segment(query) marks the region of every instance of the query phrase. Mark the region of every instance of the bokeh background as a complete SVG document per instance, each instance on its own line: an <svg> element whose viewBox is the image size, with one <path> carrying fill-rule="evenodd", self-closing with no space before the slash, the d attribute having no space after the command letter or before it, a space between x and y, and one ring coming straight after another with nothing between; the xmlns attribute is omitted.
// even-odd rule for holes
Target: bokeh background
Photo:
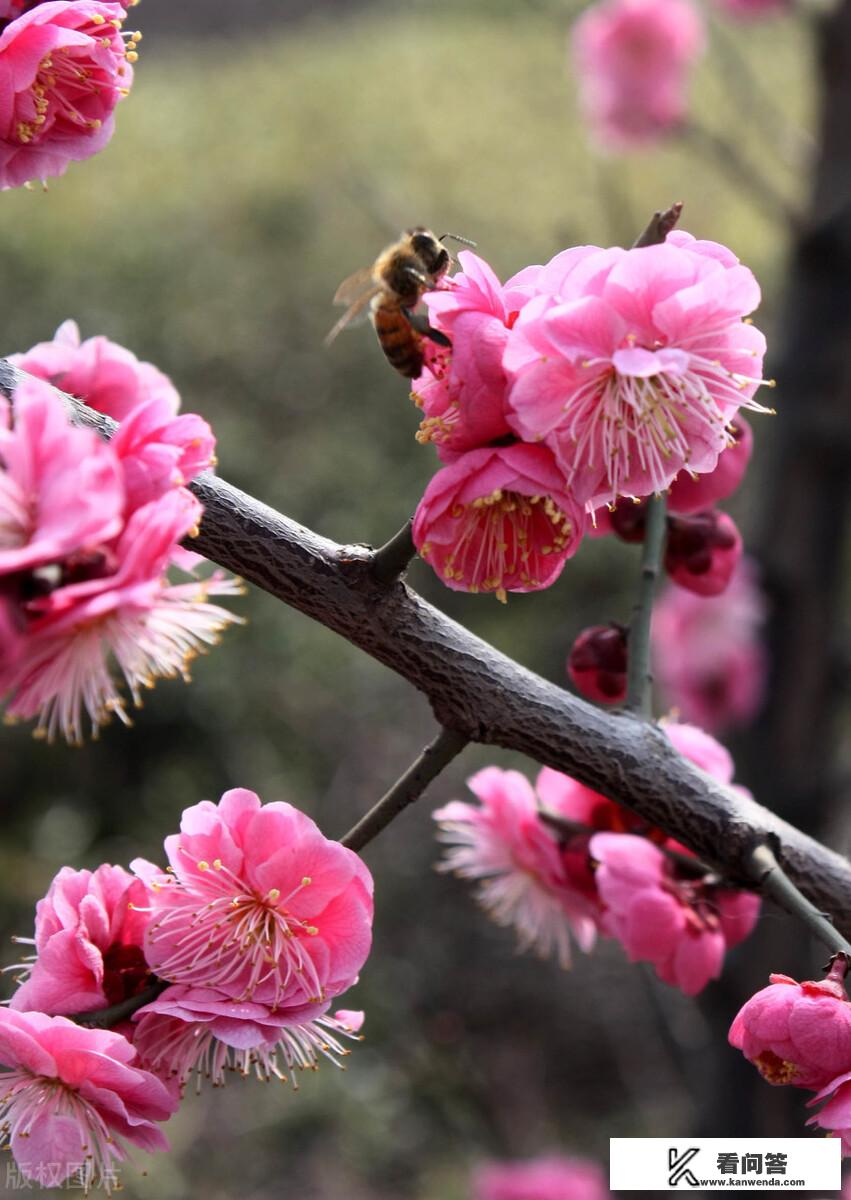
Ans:
<svg viewBox="0 0 851 1200"><path fill-rule="evenodd" d="M289 515L340 541L384 542L411 513L437 462L414 441L417 414L367 329L351 330L326 351L321 340L336 315L329 303L337 284L408 224L465 234L503 277L572 243L630 244L655 208L685 200L684 228L731 245L765 287L759 322L777 347L790 234L717 160L682 142L629 158L602 158L587 147L565 56L567 28L575 12L556 0L415 0L410 3L145 0L132 18L146 34L132 98L121 106L117 135L104 155L74 168L46 192L5 193L1 202L2 352L24 351L70 316L87 336L102 332L156 364L175 379L188 411L199 411L214 424L221 474ZM604 946L569 972L514 954L511 933L491 927L462 885L433 871L437 856L429 810L463 793L465 777L489 761L534 773L536 764L473 747L364 854L378 881L375 950L347 1006L367 1009L366 1038L342 1075L329 1066L298 1090L235 1081L189 1100L171 1125L175 1153L128 1167L124 1190L135 1199L464 1200L470 1167L481 1158L579 1152L605 1162L610 1135L800 1132L804 1105L758 1084L724 1040L727 1021L768 969L816 971L819 953L780 915L767 914L727 976L696 1003ZM30 934L33 905L60 866L157 858L182 809L237 784L305 808L330 836L340 836L406 767L434 731L426 701L365 655L258 591L236 603L250 623L197 663L193 684L160 683L128 732L120 726L80 749L34 743L20 726L0 733L2 932ZM807 202L816 80L807 18L781 16L744 35L720 18L696 82L694 105L705 125L734 136L739 149L792 205ZM634 547L588 542L554 588L538 596L512 596L506 609L491 599L446 592L423 564L414 563L409 580L429 599L542 675L565 686L564 659L576 632L601 618L626 619L636 569ZM752 543L764 545L774 423L756 418L757 460L732 510ZM741 780L761 794L765 758L741 741ZM833 843L843 849L845 835L832 807Z"/></svg>

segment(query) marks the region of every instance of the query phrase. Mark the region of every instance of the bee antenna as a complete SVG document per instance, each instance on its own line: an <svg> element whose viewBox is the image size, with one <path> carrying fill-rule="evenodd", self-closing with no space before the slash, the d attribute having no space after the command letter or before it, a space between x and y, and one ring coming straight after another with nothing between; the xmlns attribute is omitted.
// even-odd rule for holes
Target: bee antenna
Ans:
<svg viewBox="0 0 851 1200"><path fill-rule="evenodd" d="M457 234L451 233L445 233L438 238L442 243L445 239L450 238L455 241L474 248L477 246L476 242Z"/></svg>

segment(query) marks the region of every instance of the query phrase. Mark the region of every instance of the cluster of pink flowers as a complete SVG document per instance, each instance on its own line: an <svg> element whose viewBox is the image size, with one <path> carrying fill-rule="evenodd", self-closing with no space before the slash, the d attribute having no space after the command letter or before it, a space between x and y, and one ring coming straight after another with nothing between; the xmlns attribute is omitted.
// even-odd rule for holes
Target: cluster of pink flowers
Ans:
<svg viewBox="0 0 851 1200"><path fill-rule="evenodd" d="M472 1200L609 1200L610 1194L607 1187L603 1170L595 1163L584 1159L566 1157L562 1155L549 1155L524 1161L484 1163L474 1171L472 1181Z"/></svg>
<svg viewBox="0 0 851 1200"><path fill-rule="evenodd" d="M489 767L467 781L479 804L454 801L435 812L440 838L448 847L439 869L476 881L478 901L497 923L516 929L520 949L532 948L545 957L554 952L562 966L569 966L571 936L586 953L592 948L599 933L619 940L631 961L650 961L661 979L692 996L720 974L725 951L747 937L759 914L759 898L727 887L688 851L620 806L565 775L544 767L533 787L521 773ZM662 727L679 752L726 785L733 780L733 764L727 751L706 733L689 725L667 724Z"/></svg>
<svg viewBox="0 0 851 1200"><path fill-rule="evenodd" d="M0 405L0 697L5 696L7 720L38 718L37 733L80 742L86 713L95 732L113 713L128 721L113 659L136 704L158 677L186 676L190 657L216 641L221 630L237 618L209 600L211 594L234 594L240 588L219 572L205 579L195 576L202 559L178 545L197 529L203 509L184 484L214 461L214 439L208 424L195 414L178 415L179 398L169 380L156 369L101 336L81 343L74 322L65 322L54 339L12 359L31 376L17 387L13 402ZM91 431L73 427L60 397L42 380L49 380L122 423L108 444ZM170 582L169 567L183 572L184 582Z"/></svg>
<svg viewBox="0 0 851 1200"><path fill-rule="evenodd" d="M123 34L122 27L127 14L122 4L92 0L51 0L34 4L21 0L5 0L0 9L5 26L0 34L0 94L3 100L0 127L0 188L6 189L64 174L70 162L86 159L106 146L114 131L114 111L120 99L129 94L140 33Z"/></svg>
<svg viewBox="0 0 851 1200"><path fill-rule="evenodd" d="M81 1170L84 1184L108 1184L116 1163L124 1158L123 1140L150 1150L168 1147L157 1125L174 1113L190 1075L223 1083L229 1070L286 1080L326 1059L339 1065L347 1039L356 1039L364 1014L345 1009L330 1013L332 1001L354 983L371 947L372 878L355 853L324 837L311 819L284 802L262 804L253 792L235 788L215 804L205 801L184 812L180 833L166 839L167 872L139 859L129 871L105 864L93 872L63 868L37 907L33 959L15 968L25 977L6 1008L0 1008L0 1063L4 1068L4 1136L25 1178L57 1185ZM112 1031L106 1032L66 1019L113 1008Z"/></svg>
<svg viewBox="0 0 851 1200"><path fill-rule="evenodd" d="M765 412L754 396L762 380L764 337L745 318L759 303L759 289L751 272L725 247L674 231L663 244L628 250L582 246L562 252L546 265L528 267L502 286L487 264L467 250L458 256L464 270L424 296L432 326L451 341L450 348L428 345L426 367L413 385L413 397L424 413L419 439L433 442L444 465L429 483L414 519L414 539L418 549L450 588L504 594L545 588L556 579L600 510L682 486L688 497L681 512L693 513L729 490L730 463L722 462L737 444L735 420L741 406ZM736 555L727 523L703 516L698 531L682 531L683 573L715 582Z"/></svg>
<svg viewBox="0 0 851 1200"><path fill-rule="evenodd" d="M835 958L825 979L799 983L785 975L771 975L769 985L749 999L734 1019L729 1032L730 1043L755 1065L765 1080L774 1086L791 1085L815 1092L809 1107L822 1104L822 1109L807 1121L842 1139L843 1155L851 1155L851 1009L844 982L849 966L846 955L839 954Z"/></svg>

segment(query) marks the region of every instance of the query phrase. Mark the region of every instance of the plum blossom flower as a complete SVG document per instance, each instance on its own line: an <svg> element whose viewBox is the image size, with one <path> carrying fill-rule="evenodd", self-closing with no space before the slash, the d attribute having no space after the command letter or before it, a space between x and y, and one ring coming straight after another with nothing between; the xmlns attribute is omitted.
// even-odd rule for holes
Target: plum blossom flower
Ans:
<svg viewBox="0 0 851 1200"><path fill-rule="evenodd" d="M515 928L520 951L531 948L543 957L554 954L562 967L570 966L570 934L587 953L595 942L598 905L588 871L580 860L572 872L555 836L540 819L540 807L534 788L521 773L492 767L483 769L466 782L480 804L453 801L433 813L439 826L438 839L449 847L438 869L477 882L476 899L497 924ZM567 805L557 804L559 816L572 817Z"/></svg>
<svg viewBox="0 0 851 1200"><path fill-rule="evenodd" d="M62 406L39 383L26 381L16 389L14 426L8 402L0 403L0 576L16 575L110 540L121 531L124 494L122 472L113 452L91 431L71 428Z"/></svg>
<svg viewBox="0 0 851 1200"><path fill-rule="evenodd" d="M322 1060L342 1068L341 1059L352 1053L341 1039L358 1041L365 1014L342 1009L330 1015L328 1002L317 1011L315 1004L278 1008L246 1000L236 1001L218 990L175 985L166 989L155 1001L136 1012L133 1043L146 1067L161 1076L184 1083L194 1075L208 1077L214 1086L221 1086L231 1070L265 1079L287 1079L287 1069L295 1090L298 1086L298 1072L316 1070Z"/></svg>
<svg viewBox="0 0 851 1200"><path fill-rule="evenodd" d="M518 444L469 451L434 475L415 513L413 539L421 556L428 561L447 586L456 590L492 592L503 601L508 591L525 592L545 588L555 581L568 558L576 552L585 527L585 516L568 489L552 455L544 446Z"/></svg>
<svg viewBox="0 0 851 1200"><path fill-rule="evenodd" d="M707 599L672 585L663 590L654 608L651 630L654 672L665 700L687 721L694 722L713 734L728 727L747 724L759 710L766 689L767 657L760 632L765 620L765 601L758 585L754 563L741 559L725 592Z"/></svg>
<svg viewBox="0 0 851 1200"><path fill-rule="evenodd" d="M324 837L311 819L284 802L262 803L255 793L239 788L226 792L217 805L206 800L184 811L180 834L166 838L165 847L172 873L163 875L139 860L131 866L147 881L152 892L151 919L145 934L145 957L158 977L172 983L215 989L234 1001L263 1004L279 1011L311 1004L319 1017L319 1007L352 985L371 948L372 876L355 853Z"/></svg>
<svg viewBox="0 0 851 1200"><path fill-rule="evenodd" d="M567 667L569 677L582 695L597 702L610 704L623 702L626 695L628 657L627 640L627 630L621 625L611 623L589 627L582 631L574 642L569 655Z"/></svg>
<svg viewBox="0 0 851 1200"><path fill-rule="evenodd" d="M168 1149L168 1143L156 1124L170 1118L178 1103L159 1079L136 1064L137 1053L122 1035L80 1026L64 1018L0 1008L0 1061L4 1091L0 1107L0 1142L9 1146L22 1176L43 1186L60 1186L73 1174L85 1189L100 1185L109 1193L117 1164L126 1159L125 1141L149 1151Z"/></svg>
<svg viewBox="0 0 851 1200"><path fill-rule="evenodd" d="M818 1092L807 1105L812 1106L826 1101L820 1111L808 1120L807 1124L816 1125L828 1132L828 1136L835 1136L841 1139L843 1157L851 1156L851 1070L837 1076ZM843 1193L847 1192L847 1183Z"/></svg>
<svg viewBox="0 0 851 1200"><path fill-rule="evenodd" d="M93 872L65 867L55 877L45 897L37 904L34 947L37 955L33 964L23 964L28 977L11 997L10 1006L18 1011L37 1011L53 1015L92 1011L108 1007L141 993L152 979L142 949L144 931L148 920L148 894L144 883L120 867L104 864Z"/></svg>
<svg viewBox="0 0 851 1200"><path fill-rule="evenodd" d="M63 174L71 162L91 157L108 143L114 130L114 109L132 84L137 35L130 35L126 44L120 28L127 14L121 4L86 0L51 0L33 7L8 24L0 35L0 86L6 99L0 124L0 188L5 189Z"/></svg>
<svg viewBox="0 0 851 1200"><path fill-rule="evenodd" d="M509 329L527 297L513 289L511 280L504 288L488 264L470 251L463 251L457 256L464 271L442 281L442 286L424 295L431 326L451 340L450 348L426 344L426 367L412 385L412 397L425 414L417 437L420 442L432 442L443 462L452 462L462 452L486 445L511 433L505 419L506 376L501 363Z"/></svg>
<svg viewBox="0 0 851 1200"><path fill-rule="evenodd" d="M193 532L200 517L200 504L184 489L177 489L136 510L115 542L55 565L55 576L45 580L46 594L36 595L23 606L28 620L25 650L0 678L0 693L8 693L7 719L38 719L37 733L51 740L59 733L75 744L82 740L84 711L91 720L93 733L114 714L127 725L130 721L112 665L114 659L137 707L141 705L141 689L151 687L157 678L189 677L188 664L192 657L217 642L223 628L239 619L208 599L212 595L239 594L237 583L214 574L210 579L171 584L165 576L177 542Z"/></svg>
<svg viewBox="0 0 851 1200"><path fill-rule="evenodd" d="M674 230L664 244L631 249L578 247L557 256L537 276L538 293L524 305L509 335L503 362L509 376L508 423L527 442L543 440L552 450L577 500L592 510L626 496L640 497L665 491L683 469L699 476L713 471L723 450L733 443L729 428L740 407L766 411L753 397L760 384L765 339L745 318L759 303L759 288L751 272L725 247Z"/></svg>
<svg viewBox="0 0 851 1200"><path fill-rule="evenodd" d="M150 363L140 362L132 352L100 335L82 342L76 323L68 319L59 327L52 341L39 344L11 359L19 368L77 397L89 406L121 423L111 444L122 463L128 513L175 487L187 483L215 461L215 440L208 423L196 414L179 414L180 397L169 378Z"/></svg>
<svg viewBox="0 0 851 1200"><path fill-rule="evenodd" d="M701 769L723 784L727 785L731 784L734 776L734 763L729 751L719 742L704 730L694 725L686 723L666 720L660 725L668 739L682 755Z"/></svg>
<svg viewBox="0 0 851 1200"><path fill-rule="evenodd" d="M689 72L704 49L705 37L699 10L685 0L604 0L589 7L575 23L572 34L573 60L579 84L581 107L595 138L606 148L617 150L646 147L681 126L687 113L687 88Z"/></svg>
<svg viewBox="0 0 851 1200"><path fill-rule="evenodd" d="M120 423L149 400L159 401L161 410L175 416L180 408L180 397L170 379L151 363L139 361L131 351L103 336L97 336L82 340L76 321L66 320L59 326L52 340L40 343L23 353L10 356L10 361L22 370L46 381L85 402L88 406Z"/></svg>
<svg viewBox="0 0 851 1200"><path fill-rule="evenodd" d="M115 441L105 444L92 432L73 427L58 395L40 379L27 377L15 390L14 407L0 402L0 696L6 696L8 720L38 718L37 733L52 739L58 733L75 743L82 739L84 712L95 730L113 714L129 722L112 662L116 663L136 705L141 704L141 691L160 677L187 676L190 658L218 640L221 630L238 619L209 600L212 595L239 594L239 583L217 572L205 579L196 576L199 557L182 550L178 543L196 531L202 507L188 491L149 468L156 459L151 440L169 441L167 426L157 422L148 439L146 421L159 400L147 400L130 417ZM190 577L191 582L172 582L166 573L172 564ZM195 453L185 445L177 457Z"/></svg>
<svg viewBox="0 0 851 1200"><path fill-rule="evenodd" d="M847 1072L851 1078L851 1008L843 981L847 966L840 956L824 979L799 983L785 975L771 974L769 985L750 998L735 1017L729 1032L729 1041L753 1063L767 1082L774 1085L790 1085L828 1092L836 1091L837 1078Z"/></svg>
<svg viewBox="0 0 851 1200"><path fill-rule="evenodd" d="M663 851L645 838L627 834L600 833L591 838L590 851L596 865L595 878L604 909L601 924L604 931L621 942L631 962L650 961L663 981L681 989L687 995L695 995L720 974L725 951L743 939L751 930L759 912L759 897L723 888L707 880L677 869Z"/></svg>
<svg viewBox="0 0 851 1200"><path fill-rule="evenodd" d="M472 1200L609 1200L610 1194L606 1186L604 1173L598 1165L587 1160L559 1155L550 1155L524 1161L483 1163L473 1173Z"/></svg>

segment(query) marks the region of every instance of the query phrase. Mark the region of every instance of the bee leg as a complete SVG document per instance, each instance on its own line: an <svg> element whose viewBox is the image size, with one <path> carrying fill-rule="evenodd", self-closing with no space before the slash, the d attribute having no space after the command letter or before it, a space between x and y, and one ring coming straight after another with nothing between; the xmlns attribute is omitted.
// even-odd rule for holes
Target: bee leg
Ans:
<svg viewBox="0 0 851 1200"><path fill-rule="evenodd" d="M405 272L412 276L420 286L427 289L431 286L431 281L427 276L413 266L407 265L404 268Z"/></svg>
<svg viewBox="0 0 851 1200"><path fill-rule="evenodd" d="M433 328L424 314L415 313L408 309L403 308L401 311L413 329L422 336L426 337L438 345L451 348L452 342L444 333Z"/></svg>

